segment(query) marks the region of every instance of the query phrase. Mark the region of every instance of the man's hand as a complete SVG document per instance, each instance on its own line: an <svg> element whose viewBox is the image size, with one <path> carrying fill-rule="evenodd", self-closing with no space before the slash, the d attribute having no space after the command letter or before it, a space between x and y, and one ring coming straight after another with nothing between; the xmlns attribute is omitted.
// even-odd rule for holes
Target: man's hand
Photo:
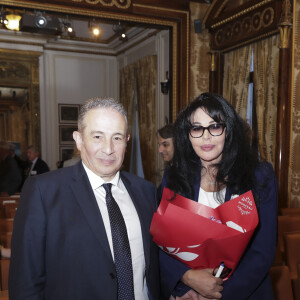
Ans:
<svg viewBox="0 0 300 300"><path fill-rule="evenodd" d="M205 269L201 270L188 270L182 277L182 282L197 292L202 296L205 298L212 299L220 299L222 296L221 292L223 289L223 281L221 278L217 278L212 275L213 271L213 269ZM202 298L197 298L200 299Z"/></svg>

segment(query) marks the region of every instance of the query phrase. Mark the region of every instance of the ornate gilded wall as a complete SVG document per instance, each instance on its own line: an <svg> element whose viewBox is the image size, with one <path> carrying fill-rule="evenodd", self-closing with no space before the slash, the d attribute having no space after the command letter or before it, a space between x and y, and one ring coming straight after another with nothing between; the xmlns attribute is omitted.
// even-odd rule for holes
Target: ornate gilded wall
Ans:
<svg viewBox="0 0 300 300"><path fill-rule="evenodd" d="M189 100L193 99L201 93L209 91L209 77L210 59L208 54L209 50L209 34L207 30L203 30L202 33L195 33L194 28L194 20L198 19L202 20L208 8L208 4L202 4L191 2L190 1L191 24L191 33L190 37L191 41L190 52L190 69L189 92Z"/></svg>
<svg viewBox="0 0 300 300"><path fill-rule="evenodd" d="M292 207L300 207L300 0L294 0L294 21L293 28L294 32L292 50L293 48L293 67L292 100L292 128L291 151L290 155L291 161L290 192L291 190L290 205Z"/></svg>

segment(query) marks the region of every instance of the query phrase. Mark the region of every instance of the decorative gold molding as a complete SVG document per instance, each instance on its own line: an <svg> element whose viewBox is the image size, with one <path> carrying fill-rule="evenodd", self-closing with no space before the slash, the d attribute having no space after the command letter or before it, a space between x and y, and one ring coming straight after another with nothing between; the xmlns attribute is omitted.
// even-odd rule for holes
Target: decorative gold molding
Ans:
<svg viewBox="0 0 300 300"><path fill-rule="evenodd" d="M289 0L284 0L283 3L282 8L282 12L280 22L278 26L279 27L280 35L280 48L285 49L289 48L290 39L292 28L292 20L291 5Z"/></svg>
<svg viewBox="0 0 300 300"><path fill-rule="evenodd" d="M282 6L282 12L280 22L281 25L290 26L292 26L292 18L291 5L290 0L284 0Z"/></svg>
<svg viewBox="0 0 300 300"><path fill-rule="evenodd" d="M101 0L71 0L74 2L86 2L87 4L96 5L100 4L103 6L110 7L115 6L118 8L124 9L128 9L129 8L131 4L131 0L118 0L120 1L114 0L110 0L110 2Z"/></svg>
<svg viewBox="0 0 300 300"><path fill-rule="evenodd" d="M252 11L270 2L272 2L272 0L265 0L255 5L240 12L232 16L221 21L212 25L211 28L215 28L219 26L223 25L237 18L242 16L243 15L247 14Z"/></svg>
<svg viewBox="0 0 300 300"><path fill-rule="evenodd" d="M268 7L261 11L257 11L251 16L245 15L240 21L240 19L230 23L218 29L214 35L214 40L213 38L214 44L218 47L223 47L229 44L229 42L234 43L239 41L243 39L246 34L250 37L254 37L257 33L261 31L269 28L267 27L274 26L274 19L275 13L273 7Z"/></svg>
<svg viewBox="0 0 300 300"><path fill-rule="evenodd" d="M284 49L288 49L289 47L290 38L291 32L292 30L290 26L285 26L279 25L280 37L280 48Z"/></svg>
<svg viewBox="0 0 300 300"><path fill-rule="evenodd" d="M222 53L225 53L231 51L240 47L242 47L248 44L250 44L258 40L263 39L265 38L279 33L279 30L276 30L269 32L258 36L252 39L250 39L241 43L234 45L234 46L223 49L222 48Z"/></svg>
<svg viewBox="0 0 300 300"><path fill-rule="evenodd" d="M149 5L137 4L133 3L133 4L134 7L138 7L150 9L150 7L153 11L153 9L163 11L177 12L178 13L184 14L188 16L189 14L189 12L188 11L172 9L170 8L166 8L160 7Z"/></svg>
<svg viewBox="0 0 300 300"><path fill-rule="evenodd" d="M211 51L207 53L210 55L210 71L216 71L217 69L216 60L217 52L215 51Z"/></svg>

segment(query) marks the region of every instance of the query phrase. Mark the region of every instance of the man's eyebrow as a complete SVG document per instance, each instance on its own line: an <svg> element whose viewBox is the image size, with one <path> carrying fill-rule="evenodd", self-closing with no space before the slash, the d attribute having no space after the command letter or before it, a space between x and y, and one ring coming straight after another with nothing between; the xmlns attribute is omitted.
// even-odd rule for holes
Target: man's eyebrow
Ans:
<svg viewBox="0 0 300 300"><path fill-rule="evenodd" d="M104 134L105 136L105 132L98 130L94 130L93 132L92 130L90 134ZM125 136L124 133L118 132L116 132L111 135L113 136L118 135Z"/></svg>

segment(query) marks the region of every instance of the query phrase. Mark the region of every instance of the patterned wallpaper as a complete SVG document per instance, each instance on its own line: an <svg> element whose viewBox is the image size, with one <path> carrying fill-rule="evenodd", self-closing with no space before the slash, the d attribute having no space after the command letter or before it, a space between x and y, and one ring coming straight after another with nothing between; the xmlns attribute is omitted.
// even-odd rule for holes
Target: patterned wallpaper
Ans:
<svg viewBox="0 0 300 300"><path fill-rule="evenodd" d="M295 6L294 8L293 41L293 68L292 109L292 133L290 159L290 185L290 207L300 207L300 0L293 1Z"/></svg>
<svg viewBox="0 0 300 300"><path fill-rule="evenodd" d="M210 58L208 54L209 50L209 34L207 30L203 30L202 33L195 33L194 26L194 20L202 20L209 5L194 2L190 2L191 26L191 30L190 65L189 95L190 101L197 97L200 94L209 90L209 78Z"/></svg>

